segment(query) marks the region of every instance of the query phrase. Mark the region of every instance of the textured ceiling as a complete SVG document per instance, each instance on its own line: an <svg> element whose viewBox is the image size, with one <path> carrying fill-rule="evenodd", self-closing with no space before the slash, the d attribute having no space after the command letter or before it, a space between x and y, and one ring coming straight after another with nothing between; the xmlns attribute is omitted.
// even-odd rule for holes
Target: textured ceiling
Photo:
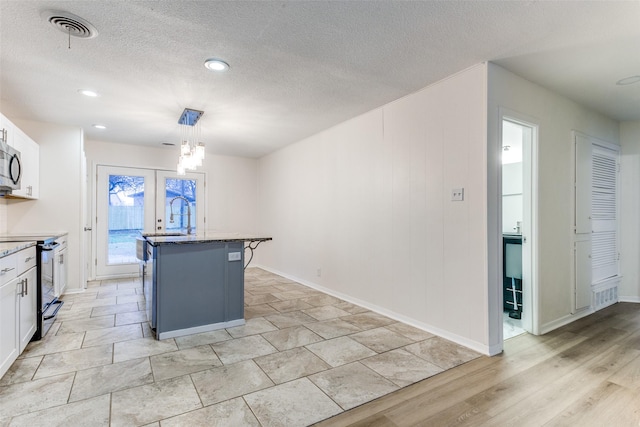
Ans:
<svg viewBox="0 0 640 427"><path fill-rule="evenodd" d="M201 133L210 153L258 157L410 93L481 61L493 61L521 75L618 120L640 120L640 83L624 87L614 84L618 79L640 74L640 2L478 1L284 1L14 1L0 0L0 110L14 119L29 119L83 127L88 139L155 146L179 140L178 118L185 107L204 110ZM47 8L68 11L91 22L100 35L92 39L73 38L68 50L68 37L40 17ZM232 66L226 74L214 73L203 68L205 58L220 57ZM77 89L92 88L102 95L93 99L79 95ZM103 132L91 127L97 122L108 126Z"/></svg>

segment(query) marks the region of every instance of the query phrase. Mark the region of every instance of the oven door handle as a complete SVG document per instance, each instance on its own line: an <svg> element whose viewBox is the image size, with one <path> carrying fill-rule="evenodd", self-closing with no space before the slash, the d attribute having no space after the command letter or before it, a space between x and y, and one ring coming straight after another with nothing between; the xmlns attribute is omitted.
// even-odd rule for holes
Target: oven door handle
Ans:
<svg viewBox="0 0 640 427"><path fill-rule="evenodd" d="M42 251L51 251L58 247L60 244L56 242L50 245L45 246L41 246Z"/></svg>
<svg viewBox="0 0 640 427"><path fill-rule="evenodd" d="M47 312L51 306L55 304L58 305L54 311L51 315L47 315L45 316L43 312L43 320L47 320L51 319L55 317L57 313L64 303L65 302L61 300L57 300L47 305L47 307L44 312Z"/></svg>

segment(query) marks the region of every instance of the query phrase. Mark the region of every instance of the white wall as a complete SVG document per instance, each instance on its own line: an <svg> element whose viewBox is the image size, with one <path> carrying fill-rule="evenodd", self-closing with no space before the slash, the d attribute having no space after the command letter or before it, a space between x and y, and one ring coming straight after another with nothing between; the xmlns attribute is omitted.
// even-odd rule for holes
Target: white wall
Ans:
<svg viewBox="0 0 640 427"><path fill-rule="evenodd" d="M619 296L621 300L640 302L640 121L633 122L621 122L620 127L621 150L620 199L620 217L621 227L620 242L622 283L619 288Z"/></svg>
<svg viewBox="0 0 640 427"><path fill-rule="evenodd" d="M208 153L202 165L197 171L206 173L206 229L211 230L241 232L259 232L256 228L256 169L257 161L253 159L212 155ZM178 146L171 149L109 143L89 140L86 144L87 161L91 172L88 192L94 191L95 165L103 165L121 166L167 170L175 170L178 156ZM90 201L94 198L89 194Z"/></svg>
<svg viewBox="0 0 640 427"><path fill-rule="evenodd" d="M499 156L501 145L498 139L500 122L499 109L503 107L529 117L539 125L538 174L539 209L538 218L538 269L540 317L534 320L542 333L572 320L571 311L573 270L573 157L571 131L576 130L615 144L619 144L619 131L618 122L583 107L576 103L528 81L494 64L490 64L488 86L488 138L489 154L488 158L489 184L489 254L496 254L494 245L498 244L499 223L495 222L491 206L497 206L496 200L499 194L498 185L500 179ZM499 260L490 260L490 283L500 278ZM494 319L492 331L500 325L500 319Z"/></svg>
<svg viewBox="0 0 640 427"><path fill-rule="evenodd" d="M82 213L81 170L83 143L83 134L80 128L38 122L15 120L11 119L15 124L40 145L40 195L38 200L12 200L7 202L8 224L8 232L12 234L68 231L68 276L67 291L80 290L85 286L81 267L84 263L84 252L82 248Z"/></svg>
<svg viewBox="0 0 640 427"><path fill-rule="evenodd" d="M259 225L275 239L260 247L256 255L259 265L434 332L485 353L489 353L486 256L486 65L481 64L406 97L336 126L260 159L258 165ZM451 189L464 186L465 201L451 202Z"/></svg>

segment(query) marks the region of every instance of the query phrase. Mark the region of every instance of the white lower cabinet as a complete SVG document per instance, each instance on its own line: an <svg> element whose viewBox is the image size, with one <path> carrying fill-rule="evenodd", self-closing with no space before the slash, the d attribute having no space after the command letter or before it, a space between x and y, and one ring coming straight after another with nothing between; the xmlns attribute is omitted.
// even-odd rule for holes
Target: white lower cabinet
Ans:
<svg viewBox="0 0 640 427"><path fill-rule="evenodd" d="M67 283L67 256L66 237L63 244L61 241L61 246L64 245L57 255L56 259L53 261L59 264L55 270L56 277L54 277L54 295L58 298L63 294L66 289Z"/></svg>
<svg viewBox="0 0 640 427"><path fill-rule="evenodd" d="M17 293L19 305L19 351L22 353L36 331L37 325L37 271L34 266L20 277L17 285L18 287Z"/></svg>
<svg viewBox="0 0 640 427"><path fill-rule="evenodd" d="M0 273L5 271L4 279L0 274L0 377L2 377L28 344L36 331L37 325L37 283L36 252L35 247L31 247L0 259Z"/></svg>
<svg viewBox="0 0 640 427"><path fill-rule="evenodd" d="M16 286L19 279L15 278L0 287L0 378L6 372L19 355L18 330L19 327L17 321L18 312Z"/></svg>

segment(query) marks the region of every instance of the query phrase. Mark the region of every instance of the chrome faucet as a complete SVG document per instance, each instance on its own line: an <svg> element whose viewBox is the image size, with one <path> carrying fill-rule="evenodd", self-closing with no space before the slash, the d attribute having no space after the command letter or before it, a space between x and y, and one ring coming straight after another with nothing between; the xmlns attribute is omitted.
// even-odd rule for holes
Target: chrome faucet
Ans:
<svg viewBox="0 0 640 427"><path fill-rule="evenodd" d="M187 234L190 235L192 231L191 222L191 212L189 200L182 196L177 196L170 200L170 223L174 223L174 215L172 208L173 202L178 199L181 199L185 201L187 206ZM174 214L176 215L185 215L180 213L178 214Z"/></svg>

